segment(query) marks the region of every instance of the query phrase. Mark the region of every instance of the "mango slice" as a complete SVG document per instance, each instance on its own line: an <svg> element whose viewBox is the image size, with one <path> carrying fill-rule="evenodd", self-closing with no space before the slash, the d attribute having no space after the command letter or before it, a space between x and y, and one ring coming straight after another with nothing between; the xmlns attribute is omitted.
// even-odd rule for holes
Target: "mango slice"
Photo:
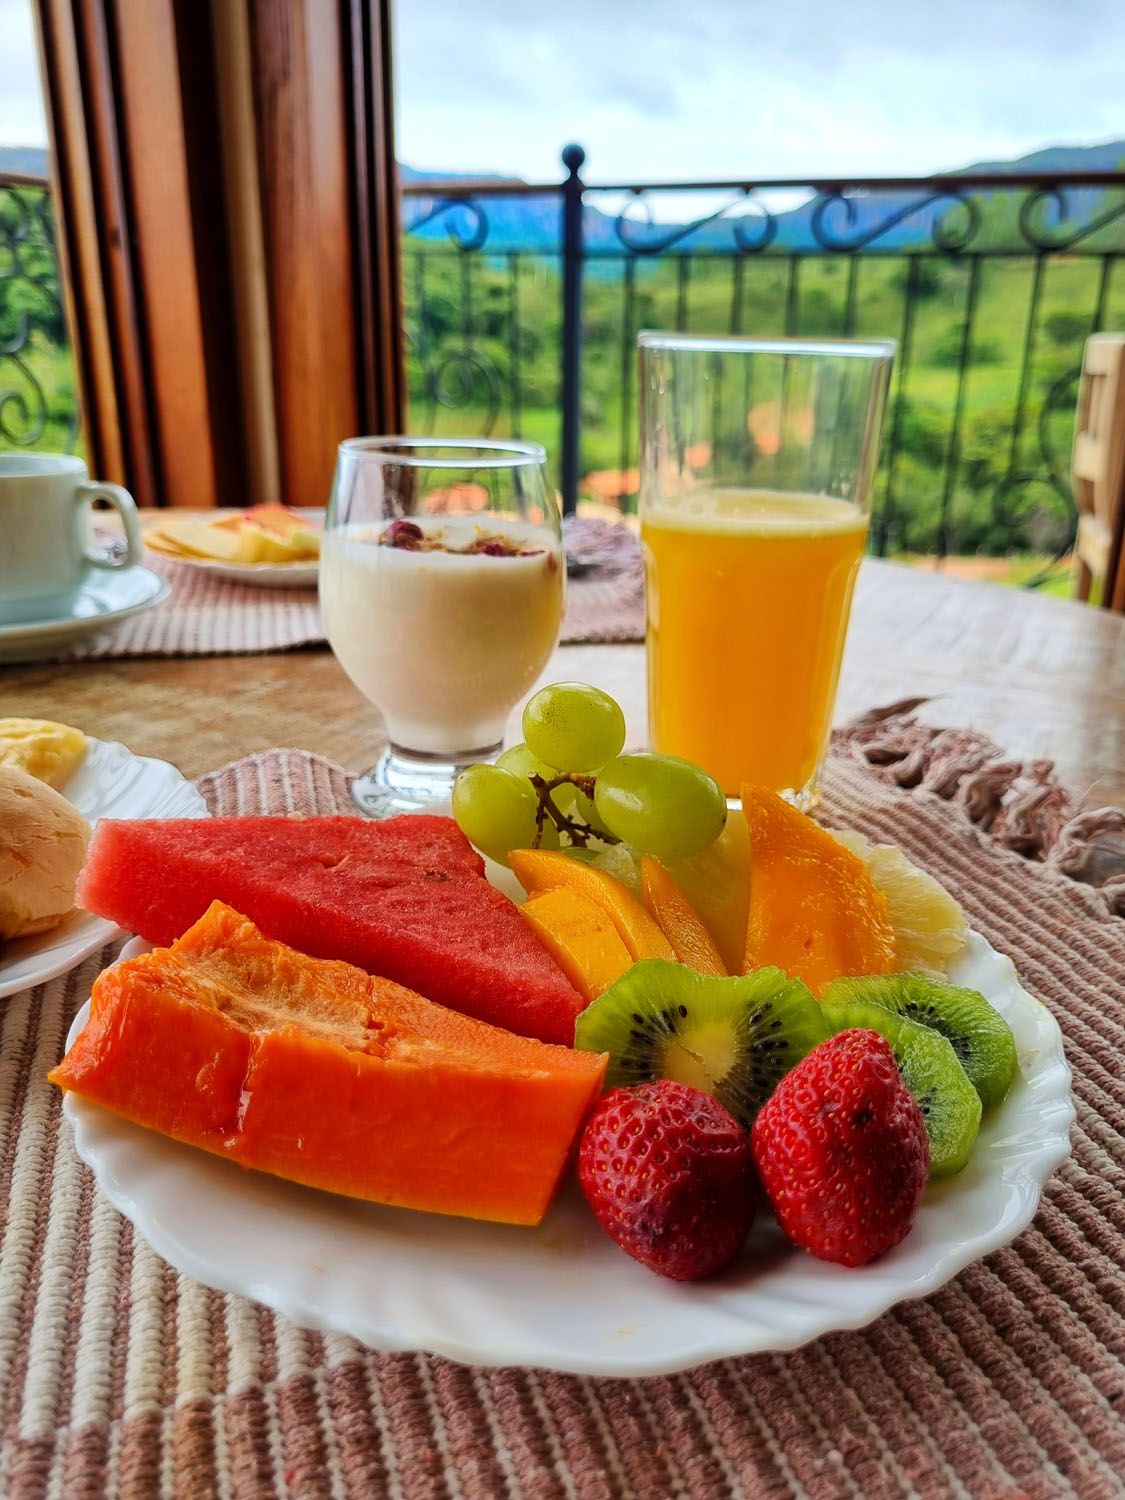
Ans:
<svg viewBox="0 0 1125 1500"><path fill-rule="evenodd" d="M588 1002L594 1000L632 965L632 958L609 916L601 906L569 887L556 887L529 897L519 910L567 976Z"/></svg>
<svg viewBox="0 0 1125 1500"><path fill-rule="evenodd" d="M561 887L568 888L592 901L606 912L633 959L660 958L675 961L675 952L658 924L639 901L618 881L600 869L553 851L527 849L512 851L509 857L512 869L529 895Z"/></svg>
<svg viewBox="0 0 1125 1500"><path fill-rule="evenodd" d="M668 872L700 918L715 942L728 974L741 972L745 952L750 896L750 857L749 834L744 818L731 815L718 839L700 855L668 862Z"/></svg>
<svg viewBox="0 0 1125 1500"><path fill-rule="evenodd" d="M674 881L657 859L646 855L641 859L641 879L644 904L655 918L671 944L680 962L702 973L718 977L727 977L727 971L715 943L700 917Z"/></svg>
<svg viewBox="0 0 1125 1500"><path fill-rule="evenodd" d="M812 820L766 788L747 785L742 788L743 813L749 832L751 852L750 904L743 972L774 964L805 983L819 997L834 978L887 973L894 967L895 939L883 894L877 889L864 863Z"/></svg>

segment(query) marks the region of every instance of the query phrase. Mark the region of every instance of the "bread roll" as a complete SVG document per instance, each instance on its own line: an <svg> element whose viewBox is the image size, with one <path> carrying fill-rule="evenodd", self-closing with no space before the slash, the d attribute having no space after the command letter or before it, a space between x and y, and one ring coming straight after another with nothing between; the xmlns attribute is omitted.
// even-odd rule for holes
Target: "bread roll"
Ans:
<svg viewBox="0 0 1125 1500"><path fill-rule="evenodd" d="M42 932L56 926L73 908L76 881L84 860L90 831L87 822L59 792L18 768L0 765L0 941Z"/></svg>

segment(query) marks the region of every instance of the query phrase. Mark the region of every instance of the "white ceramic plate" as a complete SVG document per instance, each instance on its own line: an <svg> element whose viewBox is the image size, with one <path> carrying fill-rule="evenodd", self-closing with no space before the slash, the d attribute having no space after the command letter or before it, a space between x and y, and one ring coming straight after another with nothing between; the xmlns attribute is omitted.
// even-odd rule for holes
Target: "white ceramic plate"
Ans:
<svg viewBox="0 0 1125 1500"><path fill-rule="evenodd" d="M130 818L201 817L209 815L203 797L173 765L160 760L134 755L122 744L90 738L85 759L61 790L91 824L101 817ZM42 934L0 945L0 998L63 974L120 931L113 922L77 910L58 927Z"/></svg>
<svg viewBox="0 0 1125 1500"><path fill-rule="evenodd" d="M169 563L229 581L263 587L292 589L316 587L318 578L318 565L316 561L308 562L240 564L175 556L150 548L154 555Z"/></svg>
<svg viewBox="0 0 1125 1500"><path fill-rule="evenodd" d="M33 661L65 651L75 640L100 633L123 620L158 605L169 594L169 583L145 567L133 566L94 574L83 584L71 614L50 620L0 625L0 661Z"/></svg>
<svg viewBox="0 0 1125 1500"><path fill-rule="evenodd" d="M930 1188L908 1239L882 1260L858 1271L826 1265L788 1246L768 1215L756 1225L740 1262L714 1281L690 1285L663 1281L624 1255L597 1228L572 1179L538 1230L490 1225L363 1204L256 1174L140 1129L70 1095L64 1103L80 1157L93 1169L100 1188L166 1260L209 1286L255 1298L305 1327L349 1334L378 1350L425 1350L467 1363L534 1366L597 1376L647 1376L686 1368L721 1357L796 1347L828 1331L862 1327L895 1303L932 1292L970 1263L1007 1243L1031 1221L1047 1178L1067 1155L1071 1120L1070 1078L1057 1025L1047 1009L1020 988L1013 966L977 935L952 977L983 991L1014 1028L1022 1073L1002 1107L985 1123L970 1164L957 1179ZM72 1042L87 1017L83 1008L70 1031ZM138 941L124 949L124 957L147 947Z"/></svg>

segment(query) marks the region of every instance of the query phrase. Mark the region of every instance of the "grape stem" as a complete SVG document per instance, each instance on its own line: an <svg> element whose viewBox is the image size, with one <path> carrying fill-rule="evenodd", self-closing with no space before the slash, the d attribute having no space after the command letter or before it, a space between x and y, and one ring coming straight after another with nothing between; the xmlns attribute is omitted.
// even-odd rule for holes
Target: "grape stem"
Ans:
<svg viewBox="0 0 1125 1500"><path fill-rule="evenodd" d="M576 846L585 848L592 836L606 843L620 843L616 836L596 830L585 820L571 817L560 811L553 801L552 793L563 785L573 785L592 801L594 796L596 781L595 775L574 773L557 775L549 780L534 772L528 778L539 800L536 816L536 832L533 847L540 847L546 821L549 816L559 833L566 833Z"/></svg>

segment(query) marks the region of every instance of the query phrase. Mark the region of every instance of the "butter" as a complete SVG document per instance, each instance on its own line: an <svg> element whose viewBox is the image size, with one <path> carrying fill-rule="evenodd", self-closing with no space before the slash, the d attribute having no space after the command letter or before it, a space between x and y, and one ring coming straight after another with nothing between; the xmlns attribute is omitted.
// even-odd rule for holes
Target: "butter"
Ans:
<svg viewBox="0 0 1125 1500"><path fill-rule="evenodd" d="M0 767L14 767L57 789L63 786L83 759L87 748L87 737L81 730L59 723L34 719L9 717L0 719Z"/></svg>

